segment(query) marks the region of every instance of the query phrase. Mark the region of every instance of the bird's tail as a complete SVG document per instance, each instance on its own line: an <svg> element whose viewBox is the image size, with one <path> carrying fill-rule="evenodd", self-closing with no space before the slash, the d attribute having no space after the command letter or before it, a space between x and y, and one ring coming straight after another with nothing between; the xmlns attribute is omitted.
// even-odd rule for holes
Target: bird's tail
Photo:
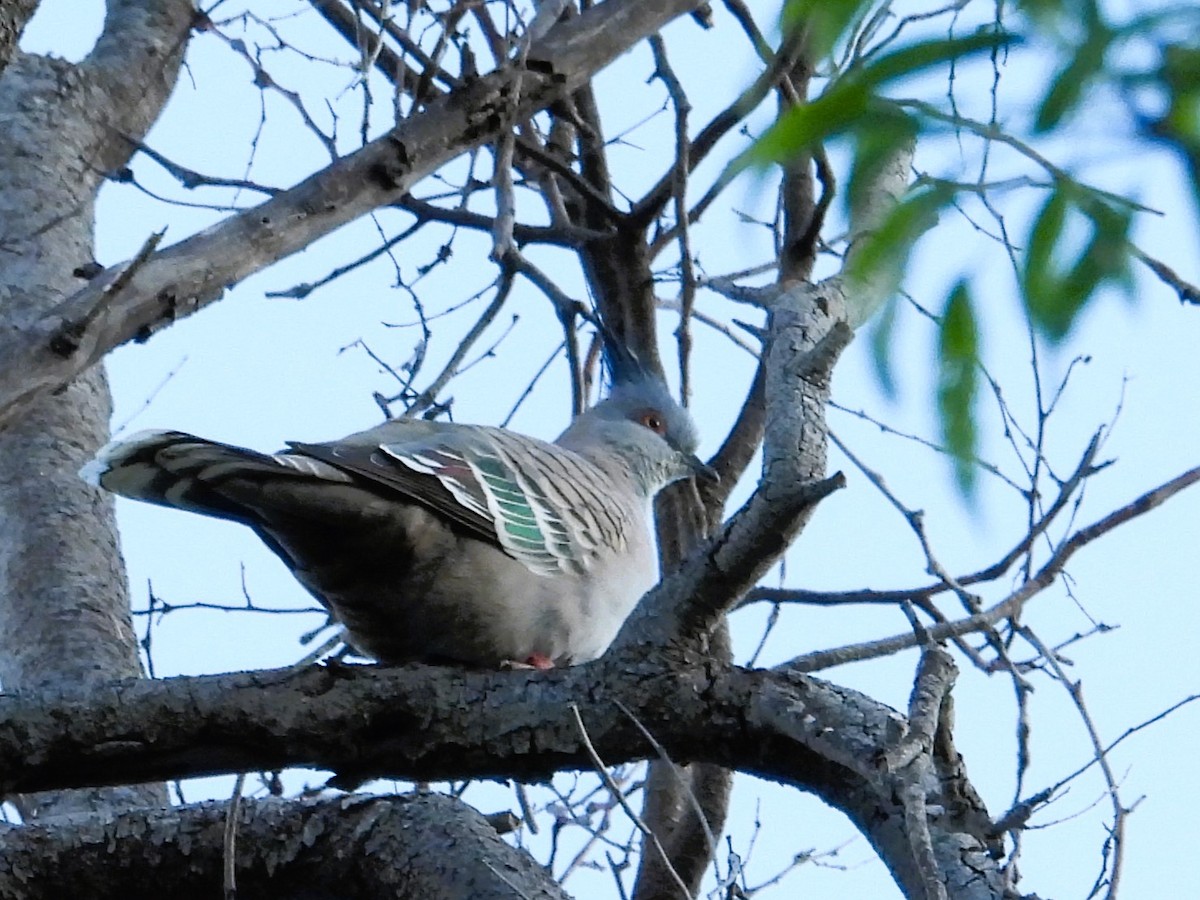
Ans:
<svg viewBox="0 0 1200 900"><path fill-rule="evenodd" d="M142 431L127 439L108 444L78 473L85 481L117 494L142 501L245 522L249 510L221 488L232 479L295 475L297 467L284 458L207 440L181 431Z"/></svg>

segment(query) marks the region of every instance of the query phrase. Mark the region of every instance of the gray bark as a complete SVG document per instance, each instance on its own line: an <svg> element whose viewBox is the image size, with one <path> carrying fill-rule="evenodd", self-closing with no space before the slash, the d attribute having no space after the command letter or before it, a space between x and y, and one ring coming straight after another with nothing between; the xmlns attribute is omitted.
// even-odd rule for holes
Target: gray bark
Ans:
<svg viewBox="0 0 1200 900"><path fill-rule="evenodd" d="M910 838L910 815L900 798L920 790L940 875L959 898L1011 898L983 809L943 728L937 741L917 741L909 719L864 695L804 675L716 666L702 657L682 659L663 648L649 655L640 648L583 666L547 673L510 672L478 673L422 665L391 669L340 666L121 683L101 692L73 688L0 697L0 789L34 790L172 776L180 777L303 766L335 771L337 786L349 788L376 777L423 781L500 777L536 782L564 769L591 767L571 708L577 705L591 741L607 765L654 757L639 722L675 760L732 767L811 792L847 815L869 838L908 896L925 896L925 876Z"/></svg>
<svg viewBox="0 0 1200 900"><path fill-rule="evenodd" d="M186 0L155 3L114 2L94 53L81 65L20 53L0 74L0 221L0 312L8 333L17 333L80 288L75 270L92 260L93 198L106 172L128 160L132 147L122 135L141 136L157 116L174 83L193 10ZM110 404L104 371L96 367L65 384L59 393L40 397L0 435L0 682L8 690L59 683L87 684L138 673L138 662L110 500L80 484L75 471L107 440ZM77 794L23 803L26 815L102 806L111 801L153 802L164 799L161 789L148 788L117 793Z"/></svg>
<svg viewBox="0 0 1200 900"><path fill-rule="evenodd" d="M412 185L461 153L494 140L513 119L521 120L585 83L595 72L676 17L701 5L697 0L674 0L650 4L634 0L610 0L556 26L530 50L525 70L507 66L429 104L425 111L401 123L391 132L264 203L151 256L118 282L125 267L115 267L57 306L0 334L0 427L32 399L61 387L122 343L143 337L220 298L226 287L295 252L347 222L401 199ZM513 116L509 99L519 81L520 101Z"/></svg>
<svg viewBox="0 0 1200 900"><path fill-rule="evenodd" d="M6 0L0 4L0 72L6 67L16 51L17 43L26 23L30 19L38 4L38 0Z"/></svg>
<svg viewBox="0 0 1200 900"><path fill-rule="evenodd" d="M0 672L8 696L0 696L0 791L12 792L132 785L138 781L298 765L333 769L345 787L380 776L428 780L470 777L545 778L564 768L590 768L570 707L578 703L595 746L610 765L655 755L627 708L680 764L719 828L731 766L813 792L857 822L910 896L936 896L935 879L963 898L1011 896L992 851L988 817L969 786L941 714L950 678L930 687L934 713L907 718L861 695L790 672L753 672L731 667L719 650L725 613L776 559L838 479L824 480L828 375L848 336L845 287L838 279L761 294L757 301L772 313L762 379L767 414L752 408L744 433L766 432L765 474L758 492L706 547L646 599L614 656L591 666L553 673L475 673L419 667L390 671L335 668L148 682L131 677L99 687L101 679L138 674L108 502L77 483L74 472L103 439L108 410L106 387L94 364L110 350L218 299L226 287L369 211L400 200L411 185L463 151L490 142L513 124L512 92L519 86L518 120L574 92L585 108L590 75L636 42L700 3L608 0L555 27L530 51L526 68L505 67L434 100L393 132L253 209L79 288L71 273L91 260L91 202L104 173L122 165L167 98L187 35L190 3L113 1L102 41L82 66L22 56L0 75L0 139L13 156L0 170L0 417L0 640L7 651ZM79 894L89 875L117 877L122 852L139 861L142 885L187 895L186 869L199 857L214 872L222 854L221 808L196 811L111 813L12 832L6 892L24 890L12 880L38 867L48 880L46 848L58 841L92 861L57 890ZM582 254L607 320L654 364L654 304L643 226L592 241ZM243 821L247 833L263 820L295 850L295 890L315 896L353 894L350 883L331 878L343 846L337 840L302 851L316 813L307 805L267 804ZM413 896L435 896L442 866L464 872L490 841L465 820L433 836L440 853L402 839L395 852L433 865L414 876ZM689 882L696 882L708 856L686 814L687 791L670 790L661 766L652 785L663 802L652 814ZM68 798L73 809L162 801L161 792L135 789L132 796L99 793ZM294 882L255 883L251 861L245 891L286 895ZM181 836L171 846L191 860L157 855L161 823ZM908 179L904 162L876 197L885 206ZM456 885L445 896L481 896L484 888ZM680 559L694 538L680 527L675 537ZM555 889L534 878L528 896ZM714 515L691 502L688 516ZM395 889L374 880L363 892ZM605 165L601 151L583 167Z"/></svg>
<svg viewBox="0 0 1200 900"><path fill-rule="evenodd" d="M567 900L550 875L524 852L506 844L479 813L446 795L336 797L316 801L240 800L233 837L234 880L239 896L353 900L389 897L399 900L513 900ZM79 817L50 826L0 827L0 900L56 900L68 897L121 900L206 900L221 896L229 803L211 802L189 807ZM447 847L470 843L471 855L449 855Z"/></svg>

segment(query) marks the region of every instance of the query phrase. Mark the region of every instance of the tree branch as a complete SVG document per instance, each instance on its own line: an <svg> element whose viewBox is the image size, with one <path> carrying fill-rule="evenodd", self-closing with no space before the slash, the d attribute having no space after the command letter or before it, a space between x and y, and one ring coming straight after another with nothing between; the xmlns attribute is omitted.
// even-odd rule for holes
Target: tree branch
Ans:
<svg viewBox="0 0 1200 900"><path fill-rule="evenodd" d="M610 765L656 756L661 747L675 760L735 767L811 791L850 816L878 847L904 890L921 878L894 791L897 782L877 763L909 728L899 714L861 694L800 675L715 665L702 657L681 660L671 653L610 655L594 664L549 672L478 672L423 666L387 669L343 666L168 679L164 681L126 680L92 692L76 688L0 696L0 768L7 791L306 766L334 771L341 786L381 777L420 780L497 777L537 781L564 769L592 767L570 705L577 704L595 751ZM979 887L960 896L998 898L1000 872L984 848L989 837L977 822L968 826L949 808L928 823L935 848L954 845L962 854L937 853L942 874L965 881L968 867ZM929 808L940 804L936 785L927 785Z"/></svg>
<svg viewBox="0 0 1200 900"><path fill-rule="evenodd" d="M38 6L38 0L13 0L13 2L0 3L0 73L6 67L17 50L17 44L26 24Z"/></svg>
<svg viewBox="0 0 1200 900"><path fill-rule="evenodd" d="M51 314L55 303L78 287L71 270L92 259L93 198L107 168L125 166L133 149L123 134L140 140L159 114L173 87L195 12L191 0L111 0L103 32L89 56L79 65L47 56L26 56L0 73L0 228L5 251L0 273L3 364L17 364L11 375L19 389L22 359L6 345L23 337L22 326ZM126 583L119 559L111 501L80 484L76 470L107 438L111 408L104 373L96 369L26 408L26 415L0 434L0 661L0 678L8 691L60 682L89 683L138 673L137 643L130 622ZM138 791L92 792L21 798L23 816L52 815L109 804L165 802L165 790L148 787ZM43 342L41 356L56 356Z"/></svg>
<svg viewBox="0 0 1200 900"><path fill-rule="evenodd" d="M402 122L388 135L339 160L293 188L152 256L116 297L108 291L123 266L107 271L48 315L0 335L0 427L34 397L61 386L117 345L149 333L218 299L229 286L310 244L315 239L366 213L403 197L417 181L460 153L493 140L510 117L508 98L518 78L522 82L517 117L527 116L586 83L591 76L639 40L656 31L673 18L700 5L697 0L645 4L632 0L610 0L556 26L529 53L527 70L520 72L510 67L491 73L429 104L425 111ZM76 351L64 357L50 349L49 341L66 326L91 319Z"/></svg>
<svg viewBox="0 0 1200 900"><path fill-rule="evenodd" d="M509 900L515 896L541 900L568 900L551 875L524 851L507 845L482 815L460 801L436 793L399 796L358 796L316 800L242 799L232 817L228 803L212 802L178 808L142 809L84 817L44 826L0 826L0 899L5 900L51 900L85 894L94 900L156 900L166 895L181 900L218 897L222 878L225 822L235 822L239 839L231 862L241 897L335 897L356 900L387 896L401 900L460 900L464 897Z"/></svg>
<svg viewBox="0 0 1200 900"><path fill-rule="evenodd" d="M1200 467L1196 467L1150 490L1123 507L1075 533L1059 547L1040 570L1004 599L983 612L952 622L929 626L926 630L929 640L940 641L990 628L1002 620L1018 615L1026 602L1053 583L1076 551L1121 525L1152 510L1184 489L1200 481ZM911 632L881 639L808 654L784 663L782 667L793 671L812 672L853 661L888 655L919 645L922 639Z"/></svg>

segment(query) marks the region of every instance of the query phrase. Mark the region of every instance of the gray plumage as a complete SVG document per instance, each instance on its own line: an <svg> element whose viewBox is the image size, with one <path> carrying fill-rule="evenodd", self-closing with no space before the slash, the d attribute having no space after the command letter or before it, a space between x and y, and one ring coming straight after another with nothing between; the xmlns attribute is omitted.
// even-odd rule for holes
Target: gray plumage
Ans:
<svg viewBox="0 0 1200 900"><path fill-rule="evenodd" d="M657 566L650 530L650 501L665 485L694 474L712 475L694 455L697 439L691 419L657 380L640 374L616 385L608 398L576 419L553 444L497 428L401 418L327 444L289 443L290 449L272 456L176 432L146 432L105 447L80 475L116 494L247 524L286 563L300 582L346 627L349 640L359 651L385 662L452 660L491 667L511 660L540 666L577 664L601 656L642 594L657 580Z"/></svg>

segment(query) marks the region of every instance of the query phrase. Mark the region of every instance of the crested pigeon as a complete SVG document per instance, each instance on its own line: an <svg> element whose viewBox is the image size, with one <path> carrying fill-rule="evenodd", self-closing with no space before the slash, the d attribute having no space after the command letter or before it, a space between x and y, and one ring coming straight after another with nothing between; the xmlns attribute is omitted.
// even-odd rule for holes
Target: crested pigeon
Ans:
<svg viewBox="0 0 1200 900"><path fill-rule="evenodd" d="M603 654L640 598L657 580L656 556L650 531L651 500L667 484L691 476L716 477L696 456L695 425L658 379L641 372L615 382L609 397L578 417L553 444L499 428L401 418L329 443L288 442L290 449L271 455L170 431L144 432L106 447L80 473L85 479L118 495L247 524L345 628L351 646L384 663L453 661L489 667L512 664L542 668L586 662Z"/></svg>

